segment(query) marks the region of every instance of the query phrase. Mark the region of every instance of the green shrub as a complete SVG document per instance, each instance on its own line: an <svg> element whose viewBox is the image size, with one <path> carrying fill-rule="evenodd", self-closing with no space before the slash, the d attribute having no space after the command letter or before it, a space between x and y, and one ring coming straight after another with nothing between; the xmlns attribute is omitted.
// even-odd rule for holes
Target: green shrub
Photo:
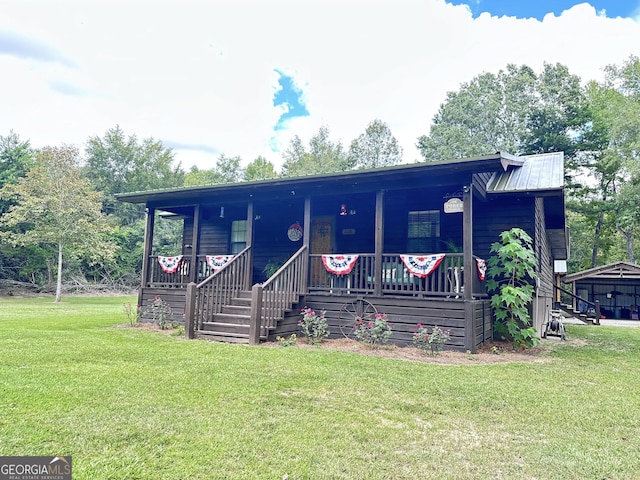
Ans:
<svg viewBox="0 0 640 480"><path fill-rule="evenodd" d="M531 238L524 230L516 228L500 233L501 240L492 244L491 249L493 253L488 262L487 283L488 290L492 294L491 301L496 317L495 332L502 337L513 341L514 347L527 348L539 343L535 328L531 326L531 319L529 313L529 307L533 298L534 288L533 283L536 278L536 261Z"/></svg>

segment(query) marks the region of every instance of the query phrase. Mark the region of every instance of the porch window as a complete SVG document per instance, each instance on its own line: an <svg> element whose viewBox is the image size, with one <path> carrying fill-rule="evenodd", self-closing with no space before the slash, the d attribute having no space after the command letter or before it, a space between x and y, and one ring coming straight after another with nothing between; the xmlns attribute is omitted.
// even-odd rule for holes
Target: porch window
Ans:
<svg viewBox="0 0 640 480"><path fill-rule="evenodd" d="M436 253L439 244L440 232L440 210L425 210L423 211L409 211L408 216L408 228L407 251L414 253Z"/></svg>
<svg viewBox="0 0 640 480"><path fill-rule="evenodd" d="M246 246L246 242L247 220L240 220L238 221L233 221L231 227L231 254L236 254L242 251Z"/></svg>

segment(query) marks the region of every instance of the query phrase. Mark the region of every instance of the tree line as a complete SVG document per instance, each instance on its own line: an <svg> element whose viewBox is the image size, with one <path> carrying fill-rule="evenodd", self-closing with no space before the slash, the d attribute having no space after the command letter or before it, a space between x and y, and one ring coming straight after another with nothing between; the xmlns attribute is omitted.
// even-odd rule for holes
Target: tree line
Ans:
<svg viewBox="0 0 640 480"><path fill-rule="evenodd" d="M390 166L403 163L403 152L387 124L376 118L347 148L331 138L329 128L324 126L306 143L296 134L284 152L281 172L277 172L273 164L261 155L244 166L241 157L221 154L211 169L192 167L186 172L175 159L173 151L154 138L140 139L135 135L127 135L118 125L101 136L89 137L82 152L74 145L34 149L14 131L0 137L0 279L55 287L59 299L63 277L69 285L137 286L143 257L144 207L115 201L116 193L175 187L238 182ZM482 73L449 93L432 120L429 132L419 137L416 144L425 162L483 155L499 151L520 155L561 151L565 153L566 200L571 238L570 272L616 261L635 261L635 241L639 236L640 164L640 60L633 56L621 64L606 66L604 81L584 83L561 64L545 64L541 74L526 65L510 65L496 73ZM172 254L179 250L181 232L176 222L158 222L153 247L158 254Z"/></svg>

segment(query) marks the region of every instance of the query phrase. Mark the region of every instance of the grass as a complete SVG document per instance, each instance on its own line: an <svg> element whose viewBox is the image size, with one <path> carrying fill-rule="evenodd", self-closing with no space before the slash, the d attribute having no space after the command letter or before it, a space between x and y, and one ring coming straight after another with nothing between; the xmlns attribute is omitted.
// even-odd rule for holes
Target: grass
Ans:
<svg viewBox="0 0 640 480"><path fill-rule="evenodd" d="M640 329L605 327L569 327L566 344L550 341L545 362L451 366L411 362L319 349L250 347L185 340L142 329L128 328L122 305L136 299L121 297L66 297L61 305L52 303L52 298L0 299L0 455L73 455L74 479L394 479L512 479L640 479L640 437Z"/></svg>

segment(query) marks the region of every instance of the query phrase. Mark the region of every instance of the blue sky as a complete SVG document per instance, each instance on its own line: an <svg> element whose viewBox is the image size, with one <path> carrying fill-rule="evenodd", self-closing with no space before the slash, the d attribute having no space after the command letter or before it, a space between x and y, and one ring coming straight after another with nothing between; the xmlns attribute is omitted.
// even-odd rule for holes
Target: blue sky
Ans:
<svg viewBox="0 0 640 480"><path fill-rule="evenodd" d="M405 163L421 159L415 145L419 135L427 134L434 115L449 92L483 72L498 72L510 63L525 64L540 72L545 62L564 64L584 81L602 79L604 66L623 63L631 55L640 55L640 1L466 0L243 0L125 0L1 0L0 13L0 136L13 131L36 146L73 144L82 149L87 139L118 125L128 134L158 139L171 148L184 167L213 168L218 155L240 156L245 164L262 155L279 167L284 152L295 134L305 143L325 125L333 142L340 141L345 148L376 118L386 123L404 150Z"/></svg>
<svg viewBox="0 0 640 480"><path fill-rule="evenodd" d="M558 16L565 10L584 2L573 0L470 0L463 1L458 0L452 0L452 5L467 5L476 19L483 11L495 16L511 16L522 19L531 18L542 20L545 15L552 13ZM640 3L636 0L590 0L589 3L595 8L598 13L603 14L610 18L623 17L638 17Z"/></svg>

